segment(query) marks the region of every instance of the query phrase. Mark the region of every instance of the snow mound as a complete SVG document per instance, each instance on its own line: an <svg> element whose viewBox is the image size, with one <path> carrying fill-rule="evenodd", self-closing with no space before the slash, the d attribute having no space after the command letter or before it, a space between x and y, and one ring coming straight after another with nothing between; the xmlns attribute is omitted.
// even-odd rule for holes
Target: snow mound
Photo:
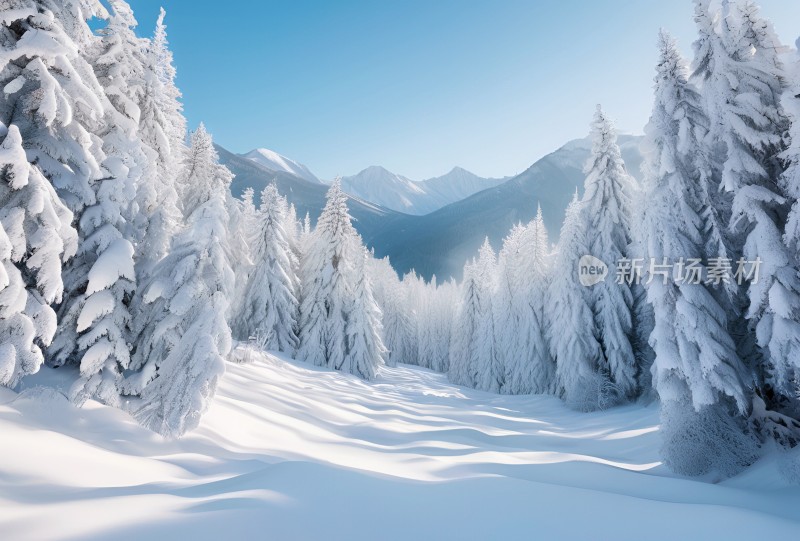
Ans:
<svg viewBox="0 0 800 541"><path fill-rule="evenodd" d="M585 415L568 410L557 398L542 396L499 396L466 389L448 383L442 375L412 367L383 368L373 383L269 355L253 354L247 364L228 363L214 403L198 429L180 441L168 441L140 427L126 413L90 401L78 410L52 389L26 387L19 394L0 392L0 530L4 539L218 539L222 538L390 540L399 539L715 539L796 538L800 532L800 489L783 480L774 455L739 477L716 484L674 477L658 462L657 407L627 406ZM45 369L25 381L26 386L68 387L75 371Z"/></svg>

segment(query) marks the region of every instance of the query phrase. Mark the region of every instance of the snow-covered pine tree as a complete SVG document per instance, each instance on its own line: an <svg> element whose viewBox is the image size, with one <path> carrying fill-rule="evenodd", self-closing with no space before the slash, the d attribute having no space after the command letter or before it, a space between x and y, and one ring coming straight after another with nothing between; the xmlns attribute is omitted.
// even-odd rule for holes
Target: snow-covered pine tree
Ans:
<svg viewBox="0 0 800 541"><path fill-rule="evenodd" d="M267 349L293 354L298 345L297 330L298 298L295 255L291 248L286 230L285 201L274 184L269 184L261 193L261 203L254 229L257 233L252 247L254 267L249 274L243 297L243 309L238 315L238 329L239 339L245 340L250 336L261 336Z"/></svg>
<svg viewBox="0 0 800 541"><path fill-rule="evenodd" d="M243 212L249 221L250 228L254 228L258 222L257 213L258 209L256 207L254 201L255 196L253 187L247 187L242 194Z"/></svg>
<svg viewBox="0 0 800 541"><path fill-rule="evenodd" d="M797 262L800 255L800 201L800 158L800 50L796 50L787 56L789 61L786 68L787 82L781 101L784 110L790 121L790 128L788 134L789 144L782 157L786 164L786 169L780 179L781 187L793 199L793 204L788 216L784 236L784 240ZM800 49L800 38L796 45Z"/></svg>
<svg viewBox="0 0 800 541"><path fill-rule="evenodd" d="M63 261L75 253L78 235L71 226L72 214L61 202L50 184L36 167L28 162L17 126L0 126L0 200L0 304L0 385L15 386L23 376L37 372L44 359L42 349L50 344L56 330L56 315L50 305L60 301L63 289L61 274Z"/></svg>
<svg viewBox="0 0 800 541"><path fill-rule="evenodd" d="M414 364L418 362L413 340L416 331L412 330L412 321L410 315L410 305L404 284L395 277L386 284L386 307L383 313L383 328L385 345L388 350L386 361L389 366L395 366L400 363Z"/></svg>
<svg viewBox="0 0 800 541"><path fill-rule="evenodd" d="M584 228L581 218L581 204L577 189L567 209L559 240L554 266L555 271L549 287L548 300L550 315L548 330L551 352L556 361L556 383L557 393L562 395L568 406L580 411L591 411L607 407L613 403L614 398L611 394L611 386L607 373L601 369L602 349L593 332L594 322L588 289L578 282L578 267L580 258L587 253Z"/></svg>
<svg viewBox="0 0 800 541"><path fill-rule="evenodd" d="M452 280L438 285L430 296L431 312L428 322L432 339L432 346L430 356L425 362L434 371L445 373L449 371L450 356L455 308L458 303L458 288Z"/></svg>
<svg viewBox="0 0 800 541"><path fill-rule="evenodd" d="M474 259L465 265L463 272L463 278L460 288L460 300L457 313L453 323L452 338L448 374L449 380L456 384L474 388L476 382L473 376L473 366L477 364L477 350L475 342L481 323L481 293L480 276Z"/></svg>
<svg viewBox="0 0 800 541"><path fill-rule="evenodd" d="M302 255L300 243L300 236L302 232L302 225L298 218L295 205L293 203L288 205L287 211L285 214L285 223L284 228L287 233L287 237L291 249L298 263ZM297 274L297 267L296 270L295 274Z"/></svg>
<svg viewBox="0 0 800 541"><path fill-rule="evenodd" d="M585 233L587 253L599 259L611 268L615 268L618 262L626 257L631 240L630 232L631 192L634 181L626 171L612 123L598 105L592 125L592 152L586 166L585 192L581 209L581 220ZM594 317L593 331L601 346L602 355L601 368L606 371L621 398L633 398L637 393L637 368L631 343L633 332L632 312L633 298L629 284L612 279L607 279L591 287L588 292Z"/></svg>
<svg viewBox="0 0 800 541"><path fill-rule="evenodd" d="M211 137L202 124L190 137L191 146L184 167L192 174L186 178L192 187L192 196L186 208L190 210L185 228L174 240L169 255L154 267L151 280L139 290L137 304L140 308L135 321L138 334L131 368L139 371L126 379L123 388L126 394L140 396L141 400L130 405L133 414L143 425L168 437L177 437L194 428L213 397L219 377L224 371L224 359L231 347L231 332L226 319L229 299L233 291L234 277L228 252L229 221L226 200L232 175L218 160Z"/></svg>
<svg viewBox="0 0 800 541"><path fill-rule="evenodd" d="M777 40L768 23L759 19L754 4L723 1L723 17L720 22L721 58L716 65L719 83L713 90L717 98L725 100L717 105L715 121L717 133L725 148L721 179L723 188L734 195L730 228L744 235L741 255L748 261L760 260L759 279L747 282L748 304L746 313L761 351L761 366L756 367L759 386L768 388L789 399L796 394L795 372L800 362L800 286L796 264L782 240L784 220L793 202L778 184L784 169L778 155L784 150L783 136L790 126L780 103L784 87L784 78ZM778 398L771 406L780 407Z"/></svg>
<svg viewBox="0 0 800 541"><path fill-rule="evenodd" d="M187 128L181 101L181 93L175 83L177 74L167 36L167 28L164 21L167 13L161 7L150 49L150 54L153 59L152 65L156 75L161 82L163 91L158 94L160 109L165 118L165 125L168 129L165 133L170 144L171 154L177 157L178 166L180 166L180 155L177 151L184 147Z"/></svg>
<svg viewBox="0 0 800 541"><path fill-rule="evenodd" d="M374 299L366 265L363 260L364 248L358 235L353 227L347 206L347 195L342 191L340 179L336 179L328 191L326 205L309 240L302 267L302 299L300 305L300 345L297 358L314 364L348 372L363 378L373 378L386 352L381 339L380 311Z"/></svg>
<svg viewBox="0 0 800 541"><path fill-rule="evenodd" d="M57 364L80 362L81 377L70 390L71 398L79 405L92 396L110 405L117 405L121 371L127 368L130 360L129 341L130 312L128 307L135 285L131 217L136 210L132 203L146 166L152 156L152 150L145 146L138 137L140 111L138 105L144 91L144 42L134 34L133 28L137 24L129 5L122 0L110 1L113 10L106 27L101 30L101 37L88 54L105 95L103 125L98 133L103 143L102 177L94 182L95 202L78 212L79 246L77 256L69 261L64 272L67 295L60 309L59 332L49 351Z"/></svg>
<svg viewBox="0 0 800 541"><path fill-rule="evenodd" d="M403 344L399 347L401 352L397 357L395 361L424 366L426 361L419 358L419 315L422 303L421 295L425 288L425 280L413 270L405 274L400 282L397 294L399 311L396 318L399 328L398 335Z"/></svg>
<svg viewBox="0 0 800 541"><path fill-rule="evenodd" d="M347 197L341 188L341 182L337 178L328 191L326 204L309 239L301 271L301 293L299 334L300 342L297 358L318 366L334 367L343 365L347 351L346 340L346 321L345 317L350 292L352 272L352 258L356 236L347 207Z"/></svg>
<svg viewBox="0 0 800 541"><path fill-rule="evenodd" d="M348 304L346 325L347 347L347 353L341 366L333 366L334 369L356 375L367 380L374 379L380 366L384 363L384 358L387 352L381 337L381 314L373 295L369 275L366 269L366 260L370 256L364 247L360 246L361 256L355 255L356 259L354 271L354 284Z"/></svg>
<svg viewBox="0 0 800 541"><path fill-rule="evenodd" d="M4 123L14 122L25 135L23 142L29 157L54 185L60 197L75 214L83 238L78 248L78 258L93 252L95 258L107 249L125 256L126 248L114 232L101 227L104 220L114 221L117 207L110 194L113 183L99 182L119 171L119 163L102 151L103 142L97 134L107 134L111 106L91 67L79 52L92 51L96 42L85 20L94 15L108 17L99 2L84 0L78 2L21 2L14 14L15 20L4 26L4 47L8 52L1 78L9 91L4 106ZM114 368L109 370L108 377L93 377L107 359L115 358L109 363L126 362L125 341L117 337L113 328L125 319L109 315L116 307L109 307L108 296L116 296L108 290L117 280L111 282L109 264L125 275L125 263L117 265L110 254L89 277L90 265L72 263L66 273L64 311L75 306L71 299L98 294L81 319L82 331L94 323L94 330L83 334L81 344L77 343L77 320L83 310L75 310L76 328L58 336L61 344L53 343L54 352L69 351L54 361L78 360L74 352L79 347L81 357L91 348L91 355L86 360L84 376L91 379L90 392L111 403L116 401ZM125 289L126 276L119 282L120 288ZM94 321L110 316L113 321Z"/></svg>
<svg viewBox="0 0 800 541"><path fill-rule="evenodd" d="M161 9L153 39L147 43L143 65L143 89L139 103L140 110L139 135L150 151L150 158L142 179L137 187L136 202L138 213L136 220L138 239L136 250L137 273L141 280L147 280L152 266L165 256L169 248L170 241L184 219L179 206L177 183L184 151L185 121L181 113L180 94L174 84L175 72L167 42L164 23L165 11Z"/></svg>
<svg viewBox="0 0 800 541"><path fill-rule="evenodd" d="M523 340L520 335L521 331L521 315L523 311L519 305L527 302L520 290L521 280L527 280L526 269L521 268L520 252L522 248L522 238L525 228L520 224L516 224L503 241L498 257L495 293L492 304L495 334L495 346L498 358L501 362L504 370L503 383L500 391L507 394L514 394L512 390L517 372L517 367L525 353L519 349L523 346Z"/></svg>
<svg viewBox="0 0 800 541"><path fill-rule="evenodd" d="M418 338L417 356L419 365L426 368L432 368L436 351L436 343L438 339L434 334L438 329L434 328L434 317L436 317L435 307L437 302L436 297L438 293L437 278L433 275L430 282L423 285L422 289L414 293L419 296L417 319L417 330L416 334Z"/></svg>
<svg viewBox="0 0 800 541"><path fill-rule="evenodd" d="M449 378L454 383L492 392L499 392L503 384L504 372L495 343L494 316L492 308L492 298L496 273L497 259L494 251L486 238L479 252L477 259L465 265L461 291L462 298L453 328L453 344L450 356Z"/></svg>
<svg viewBox="0 0 800 541"><path fill-rule="evenodd" d="M546 327L545 295L550 277L550 258L548 237L540 207L536 217L522 230L517 257L514 296L516 302L512 305L517 313L518 323L514 338L518 341L517 349L518 354L506 361L506 375L511 377L506 380L505 391L510 394L540 394L553 392L555 379L555 364L548 348Z"/></svg>
<svg viewBox="0 0 800 541"><path fill-rule="evenodd" d="M699 35L694 43L695 56L689 80L698 88L702 97L702 108L707 120L707 135L702 138L700 151L695 153L695 166L704 181L698 185L702 192L701 199L705 205L702 215L707 257L712 260L736 262L740 258L744 241L743 230L730 228L733 193L722 188L722 172L726 154L726 146L720 131L724 128L724 121L720 107L721 101L734 99L724 67L727 60L726 47L717 28L719 21L718 11L710 12L710 0L695 0L695 12L694 17ZM739 357L750 367L761 365L761 356L748 321L744 316L748 302L746 290L738 285L735 280L723 280L709 288L727 314L729 331L736 344ZM698 114L694 120L702 120Z"/></svg>
<svg viewBox="0 0 800 541"><path fill-rule="evenodd" d="M729 416L737 407L741 413L749 407L749 391L745 382L747 371L739 358L727 325L727 314L708 284L689 275L677 277L647 276L648 301L652 303L655 327L650 340L656 354L652 370L653 384L661 399L664 443L662 451L666 463L680 473L699 474L715 467L729 474L744 457L752 456L753 444L744 434L744 423ZM659 61L657 67L654 110L645 131L645 202L643 244L646 260L675 262L705 261L709 255L703 214L706 205L705 172L697 157L707 125L699 92L688 80L687 69L671 36L662 31L659 37ZM724 439L725 445L713 440L717 436Z"/></svg>
<svg viewBox="0 0 800 541"><path fill-rule="evenodd" d="M56 189L59 196L73 213L80 212L85 206L95 204L95 195L91 184L101 176L102 143L96 135L102 124L104 107L102 90L90 66L79 52L90 45L93 38L85 20L93 16L108 16L98 0L81 0L77 2L61 2L54 0L19 0L8 10L0 28L3 56L0 68L0 84L4 90L4 99L0 101L0 122L7 126L15 124L24 135L23 142L29 161L37 166Z"/></svg>
<svg viewBox="0 0 800 541"><path fill-rule="evenodd" d="M477 389L498 393L504 384L504 370L495 345L495 331L493 318L492 299L495 288L497 268L497 257L487 237L479 251L477 262L477 271L479 279L480 303L480 316L475 339L476 354L471 375Z"/></svg>

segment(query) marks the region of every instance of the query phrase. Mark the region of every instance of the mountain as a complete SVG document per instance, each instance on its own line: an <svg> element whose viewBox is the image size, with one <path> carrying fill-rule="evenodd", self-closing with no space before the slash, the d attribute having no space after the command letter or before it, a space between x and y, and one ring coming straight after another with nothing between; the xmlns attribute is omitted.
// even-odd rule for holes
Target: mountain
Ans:
<svg viewBox="0 0 800 541"><path fill-rule="evenodd" d="M480 191L501 184L505 179L485 179L458 167L445 175L420 182L416 182L378 166L371 166L356 175L342 178L343 189L349 194L389 209L413 215L425 215Z"/></svg>
<svg viewBox="0 0 800 541"><path fill-rule="evenodd" d="M369 239L378 257L389 256L395 269L401 274L413 269L427 279L436 274L438 278L459 277L464 263L475 254L486 236L497 250L512 226L518 222L527 222L535 216L537 205L541 204L544 219L552 240L556 239L562 223L565 209L576 188L582 193L584 180L583 167L590 154L591 143L588 138L570 142L533 164L529 169L498 186L481 191L424 216L401 216L391 223L386 224ZM635 177L639 178L642 159L639 149L640 137L621 135L619 141L628 170Z"/></svg>
<svg viewBox="0 0 800 541"><path fill-rule="evenodd" d="M263 148L259 148L241 156L255 162L270 171L288 173L311 182L320 183L319 179L304 165L271 150Z"/></svg>
<svg viewBox="0 0 800 541"><path fill-rule="evenodd" d="M425 191L414 182L405 177L391 172L380 166L371 166L353 176L341 177L342 187L345 192L359 198L396 211L408 213L419 214L419 212L414 212L418 201L425 196Z"/></svg>
<svg viewBox="0 0 800 541"><path fill-rule="evenodd" d="M573 140L537 162L519 175L424 215L407 214L367 201L365 197L351 195L349 206L356 228L378 257L389 256L396 271L402 274L414 269L426 279L435 274L440 278L460 277L464 263L474 256L486 235L497 249L514 223L532 220L540 203L544 219L552 240L557 240L566 207L576 188L582 193L584 178L583 167L590 154L591 142L587 139ZM261 191L270 182L276 182L279 190L296 208L300 218L308 212L314 222L324 206L328 186L284 170L271 169L254 160L217 147L221 160L236 176L231 186L232 194L239 198L246 187L254 187L257 202ZM394 207L404 205L402 197L418 206L419 188L432 206L473 189L480 187L482 182L500 182L480 178L458 167L445 176L417 183L378 167L372 167L349 179L347 186L356 191L372 190L376 186L389 186L382 194L365 191L367 195ZM639 179L642 157L638 149L641 137L620 135L619 141L628 171Z"/></svg>
<svg viewBox="0 0 800 541"><path fill-rule="evenodd" d="M501 184L510 178L482 178L460 167L454 167L448 174L422 181L418 184L423 188L432 202L438 206L435 210L468 197L478 192Z"/></svg>
<svg viewBox="0 0 800 541"><path fill-rule="evenodd" d="M325 197L328 187L317 180L312 180L284 170L272 169L251 158L233 153L217 145L221 163L225 165L234 173L235 177L231 185L231 192L236 197L240 197L246 188L250 187L254 188L256 204L260 204L260 193L270 182L275 182L280 193L295 205L298 216L302 219L308 212L314 224L325 204ZM401 214L351 196L348 204L356 228L364 238L365 242L369 243L374 233L388 227L401 216Z"/></svg>

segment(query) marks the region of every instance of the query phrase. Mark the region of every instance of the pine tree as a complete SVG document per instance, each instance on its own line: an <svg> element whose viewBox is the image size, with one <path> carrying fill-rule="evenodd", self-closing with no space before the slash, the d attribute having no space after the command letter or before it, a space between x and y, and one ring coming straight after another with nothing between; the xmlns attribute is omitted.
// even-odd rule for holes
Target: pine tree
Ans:
<svg viewBox="0 0 800 541"><path fill-rule="evenodd" d="M15 386L23 376L37 372L44 359L42 349L50 344L55 333L56 316L50 305L61 300L63 285L61 275L62 263L76 251L77 236L71 225L72 215L60 201L51 185L36 167L28 163L17 126L13 125L7 127L0 125L0 135L3 139L0 149L0 264L0 385Z"/></svg>
<svg viewBox="0 0 800 541"><path fill-rule="evenodd" d="M493 319L492 299L494 290L497 263L496 254L486 238L479 252L477 263L477 269L479 284L480 308L477 331L475 338L475 362L471 365L472 376L476 389L498 393L504 382L504 370L495 345L495 331Z"/></svg>
<svg viewBox="0 0 800 541"><path fill-rule="evenodd" d="M243 309L239 314L239 332L241 340L251 336L263 336L266 349L286 352L292 355L298 346L298 340L296 335L298 306L297 279L294 274L297 266L286 229L285 202L274 184L269 184L261 194L261 206L256 218L258 235L253 248L254 267L249 276L245 288Z"/></svg>
<svg viewBox="0 0 800 541"><path fill-rule="evenodd" d="M479 251L478 259L465 266L462 287L462 298L453 333L453 347L451 351L449 374L450 380L454 383L492 392L498 392L503 384L504 372L495 343L495 332L492 305L492 299L497 262L495 254L487 238Z"/></svg>
<svg viewBox="0 0 800 541"><path fill-rule="evenodd" d="M156 94L160 112L164 115L165 134L170 146L170 155L177 157L176 164L180 168L180 156L179 151L185 147L184 140L186 136L186 123L181 102L181 93L175 84L177 73L173 60L173 55L169 47L165 22L166 12L161 8L149 52L152 59L151 65L156 76L161 83L162 91Z"/></svg>
<svg viewBox="0 0 800 541"><path fill-rule="evenodd" d="M137 345L131 368L138 371L127 379L123 387L126 394L140 396L141 400L132 406L133 413L143 425L168 437L177 437L194 428L213 397L218 380L224 371L224 359L231 349L231 333L226 318L229 298L233 290L234 277L228 252L228 220L226 198L232 176L228 170L219 164L211 137L202 124L191 136L191 145L184 168L193 173L186 179L194 189L186 228L174 240L169 255L154 267L151 280L140 291L137 305L141 307L136 319Z"/></svg>
<svg viewBox="0 0 800 541"><path fill-rule="evenodd" d="M53 0L18 0L2 26L3 64L0 68L0 79L5 97L0 103L0 122L7 126L14 124L24 136L23 145L31 163L35 163L56 189L59 196L73 213L79 213L85 207L95 203L95 194L91 184L101 176L102 143L97 135L102 125L104 107L102 90L90 66L78 52L83 45L90 46L91 34L85 20L94 15L105 16L105 11L97 1L89 0L67 4Z"/></svg>
<svg viewBox="0 0 800 541"><path fill-rule="evenodd" d="M434 334L434 318L438 316L435 311L438 293L437 278L433 275L430 282L426 284L419 290L413 293L419 297L419 310L417 318L417 327L418 345L417 349L419 365L426 368L432 369L435 362L438 364L438 360L434 360L437 354L437 348L436 343L438 338Z"/></svg>
<svg viewBox="0 0 800 541"><path fill-rule="evenodd" d="M385 342L388 352L386 361L389 366L395 366L399 363L414 364L418 361L414 351L412 342L414 331L412 331L412 322L409 314L410 308L403 283L395 277L386 285L386 294L385 309L382 309L383 315L383 327Z"/></svg>
<svg viewBox="0 0 800 541"><path fill-rule="evenodd" d="M354 239L356 234L347 209L347 197L341 189L341 181L335 180L328 192L326 205L309 240L301 271L302 291L299 332L300 342L297 358L318 366L343 366L346 354L346 312L350 285L348 281L351 269Z"/></svg>
<svg viewBox="0 0 800 541"><path fill-rule="evenodd" d="M724 76L717 67L724 55L721 41L714 27L714 21L708 10L709 0L695 0L695 20L698 31L698 37L693 44L695 55L689 79L701 93L701 101L693 120L707 135L698 138L700 151L695 153L694 165L700 177L697 187L701 194L703 228L705 235L705 252L711 257L726 260L735 260L735 240L728 227L730 220L732 201L730 194L720 189L722 169L720 165L723 160L725 149L718 134L719 123L711 120L719 117L717 110L720 99L730 99L731 96L718 95L718 89L724 85ZM737 289L735 283L721 283L715 292L728 312L738 314Z"/></svg>
<svg viewBox="0 0 800 541"><path fill-rule="evenodd" d="M519 366L526 352L522 350L526 345L521 333L521 318L524 310L520 306L528 303L519 288L528 278L527 269L523 268L520 255L525 229L521 224L517 224L510 231L504 240L498 257L496 289L492 304L495 334L495 345L498 357L502 362L504 370L502 392L506 394L520 394L514 392L517 386L515 382L519 371Z"/></svg>
<svg viewBox="0 0 800 541"><path fill-rule="evenodd" d="M634 180L627 174L616 139L616 134L610 121L598 105L592 126L593 147L586 169L585 193L581 207L581 222L586 234L587 253L613 267L627 256L627 249L631 242L630 229L631 202L630 194ZM637 369L631 342L633 331L632 313L633 298L629 284L612 279L607 279L591 287L589 293L594 318L593 331L601 346L603 358L600 367L609 375L621 398L631 398L637 394Z"/></svg>
<svg viewBox="0 0 800 541"><path fill-rule="evenodd" d="M573 198L566 211L554 264L555 271L549 289L548 300L551 316L548 328L549 341L552 355L556 360L556 385L558 394L562 394L568 406L581 411L591 411L605 408L613 402L614 397L610 396L611 386L606 372L601 369L602 349L592 329L594 325L589 290L578 283L578 267L580 258L587 253L585 235L581 215L582 202L578 198L577 188Z"/></svg>
<svg viewBox="0 0 800 541"><path fill-rule="evenodd" d="M80 401L86 396L85 390L110 403L116 402L115 383L120 365L126 362L126 346L120 330L125 324L124 307L109 300L122 298L130 276L126 263L114 261L126 257L127 247L113 230L124 205L117 205L115 183L124 166L113 155L105 155L103 136L107 137L116 124L109 120L114 111L90 65L78 51L90 52L98 45L85 20L94 15L109 16L99 3L88 0L68 3L44 2L20 2L14 16L19 18L3 28L3 42L8 61L1 70L8 98L4 103L4 124L15 123L25 135L23 142L29 158L52 183L62 200L75 215L81 237L76 258L71 261L65 273L65 294L61 312L70 312L74 326L61 322L64 331L52 345L56 363L82 360L84 377L76 387L75 397ZM83 302L93 296L85 311ZM111 229L102 227L104 223L112 223ZM110 250L106 257L99 256Z"/></svg>
<svg viewBox="0 0 800 541"><path fill-rule="evenodd" d="M148 279L153 266L166 255L171 239L182 221L182 216L179 206L177 185L184 149L185 121L181 113L180 94L174 84L175 72L166 38L166 31L163 21L166 13L161 9L154 38L146 43L145 56L143 62L143 87L139 103L140 110L139 133L149 152L150 156L142 180L137 187L136 202L138 213L136 223L138 235L136 258L138 276L143 280Z"/></svg>
<svg viewBox="0 0 800 541"><path fill-rule="evenodd" d="M477 354L476 340L481 324L481 295L480 277L475 260L465 264L463 272L463 279L460 289L461 297L456 317L453 324L453 331L448 372L448 378L453 383L473 388L476 384L474 377L474 367L479 362Z"/></svg>
<svg viewBox="0 0 800 541"><path fill-rule="evenodd" d="M662 401L662 416L665 420L663 452L668 463L679 470L688 473L696 456L704 453L700 445L710 446L704 452L710 452L719 444L690 435L697 428L673 421L677 411L682 416L693 415L684 407L687 401L691 402L699 421L720 423L713 430L744 432L728 414L732 403L743 413L749 406L748 390L745 384L746 371L737 354L735 343L728 330L726 313L707 284L688 275L679 280L671 275L664 277L648 276L648 300L653 304L655 327L650 340L656 354L653 369L653 383ZM660 58L657 69L654 111L645 130L647 135L645 241L648 258L661 262L703 261L708 259L703 216L705 190L703 170L697 167L697 151L705 134L706 124L698 91L688 82L687 71L674 40L663 31L659 37ZM724 463L736 449L728 449L725 456L717 454L716 458ZM700 473L713 466L711 461L691 473ZM683 445L692 440L694 445ZM737 439L729 436L731 443Z"/></svg>
<svg viewBox="0 0 800 541"><path fill-rule="evenodd" d="M113 13L94 50L89 55L99 82L106 97L103 125L100 131L105 158L101 164L103 176L94 183L95 203L80 210L78 218L80 239L77 256L70 261L65 270L65 285L68 295L60 310L59 333L49 350L57 363L80 362L81 377L70 391L72 399L80 404L93 396L110 405L117 404L121 371L127 368L131 357L128 343L130 318L129 304L135 285L131 223L132 211L131 204L149 158L146 148L138 138L139 110L138 106L143 90L143 43L133 32L136 23L129 5L121 0L113 0L111 4Z"/></svg>
<svg viewBox="0 0 800 541"><path fill-rule="evenodd" d="M659 39L660 57L656 79L656 99L653 114L646 128L648 151L645 171L647 179L645 229L647 256L657 261L706 260L702 213L703 203L702 174L695 166L695 153L704 134L704 121L698 92L687 80L686 68L673 39L663 32ZM743 411L749 405L743 377L746 372L737 355L734 342L728 332L725 310L716 300L706 283L689 278L677 281L670 275L667 280L651 276L647 296L654 305L656 325L652 340L656 353L654 372L655 385L662 400L676 400L683 397L687 388L696 409L717 404L720 394L731 397Z"/></svg>
<svg viewBox="0 0 800 541"><path fill-rule="evenodd" d="M731 227L744 237L741 254L746 261L760 260L759 279L749 281L747 292L749 301L745 316L750 322L763 357L759 384L772 387L785 397L794 396L796 390L794 382L800 351L800 285L796 265L782 240L784 221L792 202L780 187L778 180L784 171L778 155L783 151L783 134L788 128L788 121L779 102L785 86L782 65L778 55L780 47L768 23L760 19L753 3L735 3L732 10L727 0L723 5L723 18L721 22L721 60L717 65L721 84L713 90L718 97L747 95L747 99L728 99L717 107L718 136L725 146L722 174L722 187L733 195Z"/></svg>
<svg viewBox="0 0 800 541"><path fill-rule="evenodd" d="M430 369L438 372L445 373L449 372L450 352L452 342L453 324L455 313L454 307L458 304L458 288L452 280L437 286L434 293L430 298L431 302L430 331L432 342L431 355L428 361Z"/></svg>
<svg viewBox="0 0 800 541"><path fill-rule="evenodd" d="M518 254L519 261L517 265L518 273L516 277L515 297L523 301L516 304L519 320L516 337L521 345L516 349L520 352L515 358L518 362L509 364L511 377L507 381L507 392L511 394L533 394L550 393L554 390L555 374L555 365L549 350L547 340L545 309L545 294L550 276L550 258L548 237L540 207L536 217L523 229L520 240L521 244Z"/></svg>
<svg viewBox="0 0 800 541"><path fill-rule="evenodd" d="M332 366L335 369L359 376L363 379L370 380L374 379L380 366L384 363L386 351L381 338L380 310L373 297L369 276L366 270L366 261L369 256L365 248L361 247L362 257L357 257L354 276L355 282L349 302L346 327L347 343L347 353L341 366Z"/></svg>
<svg viewBox="0 0 800 541"><path fill-rule="evenodd" d="M786 169L780 179L781 187L793 201L793 204L787 218L784 236L784 241L797 264L800 254L800 202L800 149L800 53L796 50L789 58L790 62L787 68L787 86L781 99L782 106L790 121L790 126L788 134L789 144L782 157L787 164ZM800 48L800 38L797 44Z"/></svg>

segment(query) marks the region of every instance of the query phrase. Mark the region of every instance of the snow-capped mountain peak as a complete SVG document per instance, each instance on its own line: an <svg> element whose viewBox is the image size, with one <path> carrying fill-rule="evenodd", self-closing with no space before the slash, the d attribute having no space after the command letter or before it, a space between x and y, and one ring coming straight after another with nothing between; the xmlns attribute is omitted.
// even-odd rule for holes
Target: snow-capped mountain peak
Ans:
<svg viewBox="0 0 800 541"><path fill-rule="evenodd" d="M443 176L419 182L412 181L406 177L394 173L380 166L370 166L356 175L342 178L342 186L347 193L390 209L410 214L421 215L432 212L446 205L469 196L478 191L495 186L504 179L484 179L460 167L456 167Z"/></svg>
<svg viewBox="0 0 800 541"><path fill-rule="evenodd" d="M405 177L391 172L380 166L370 166L355 175L342 178L342 186L345 192L384 207L403 212L413 213L416 200L420 197L425 195L425 191L416 183Z"/></svg>
<svg viewBox="0 0 800 541"><path fill-rule="evenodd" d="M263 148L259 148L242 155L246 158L270 170L288 173L315 183L320 183L319 179L304 165L282 155L269 149Z"/></svg>

